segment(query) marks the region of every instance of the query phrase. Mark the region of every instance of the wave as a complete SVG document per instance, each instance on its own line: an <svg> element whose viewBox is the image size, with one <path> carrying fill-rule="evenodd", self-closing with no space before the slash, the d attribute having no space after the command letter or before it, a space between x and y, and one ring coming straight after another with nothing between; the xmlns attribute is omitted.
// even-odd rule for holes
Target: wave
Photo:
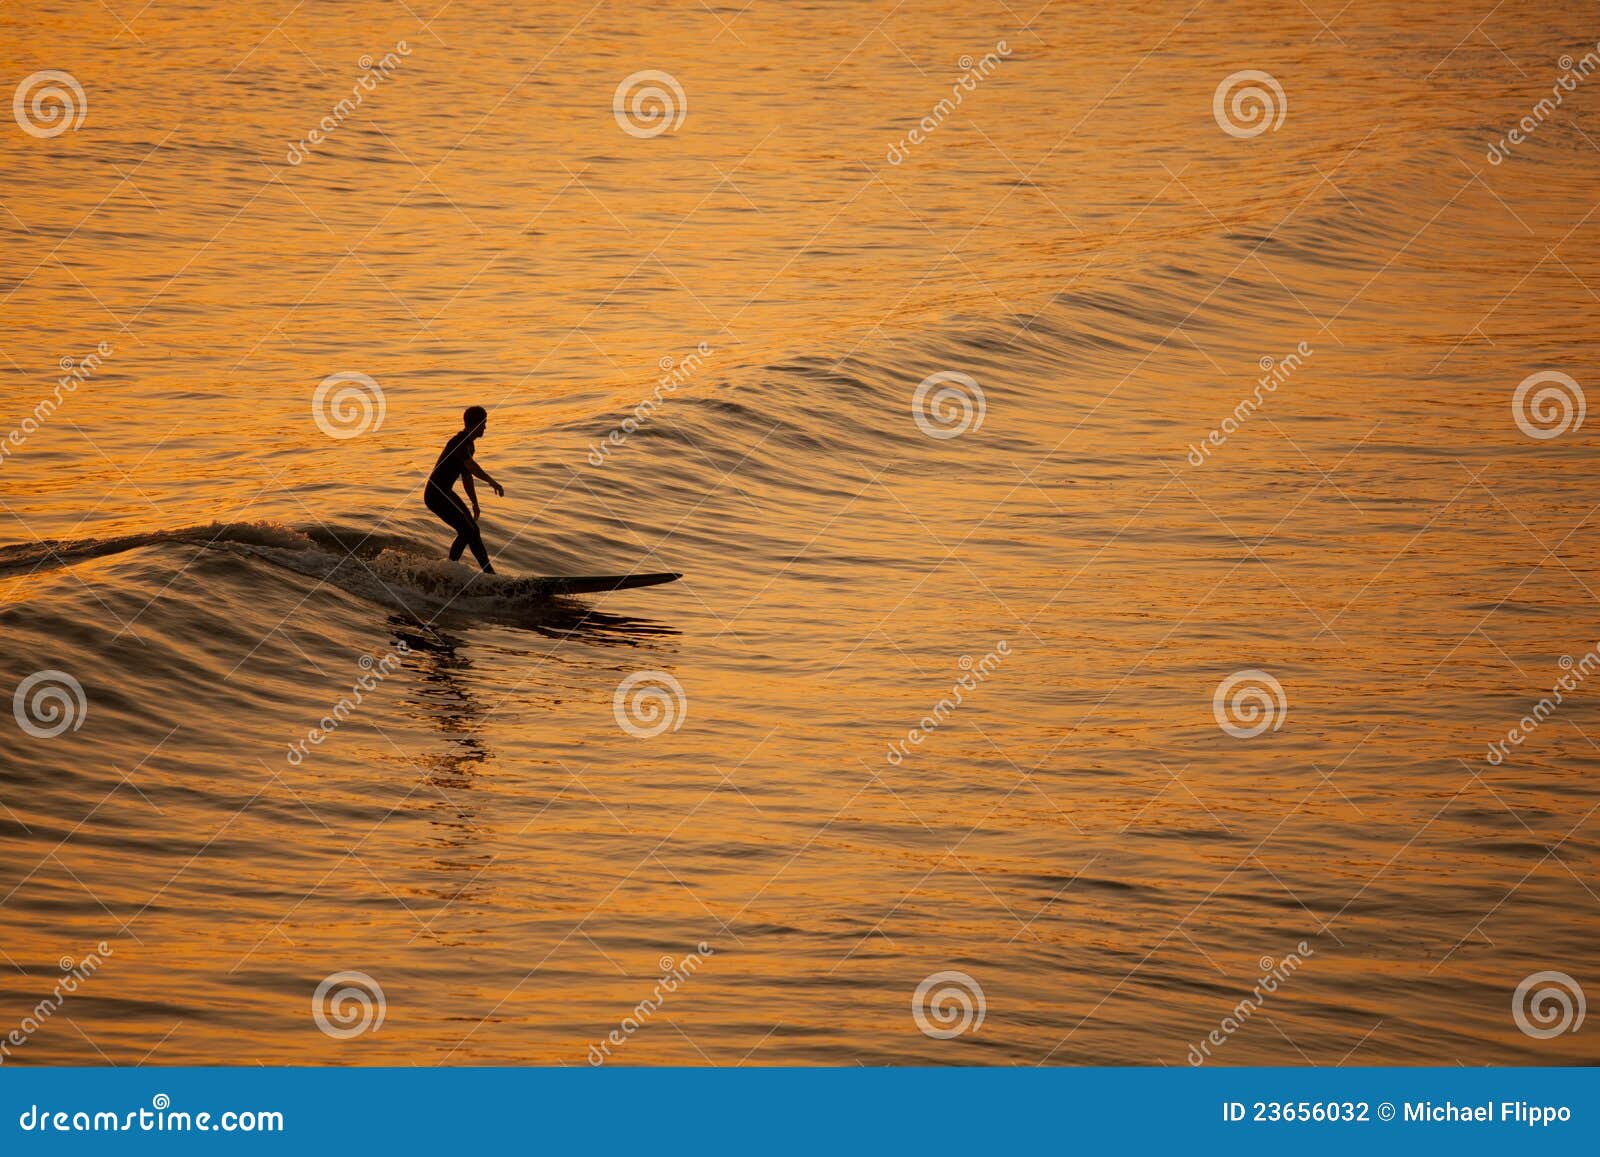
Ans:
<svg viewBox="0 0 1600 1157"><path fill-rule="evenodd" d="M188 543L207 545L228 542L269 546L315 545L309 534L272 522L234 522L113 537L76 540L41 540L37 542L0 546L0 578L55 569L96 558L165 543Z"/></svg>
<svg viewBox="0 0 1600 1157"><path fill-rule="evenodd" d="M490 574L437 556L437 550L400 535L345 526L296 527L268 521L218 523L101 539L51 540L0 547L0 578L23 576L153 547L192 546L236 558L245 564L266 564L398 611L423 626L450 621L487 620L530 628L570 630L580 627L618 630L636 634L671 633L669 628L634 619L600 614L577 604L571 597L541 592L520 575Z"/></svg>

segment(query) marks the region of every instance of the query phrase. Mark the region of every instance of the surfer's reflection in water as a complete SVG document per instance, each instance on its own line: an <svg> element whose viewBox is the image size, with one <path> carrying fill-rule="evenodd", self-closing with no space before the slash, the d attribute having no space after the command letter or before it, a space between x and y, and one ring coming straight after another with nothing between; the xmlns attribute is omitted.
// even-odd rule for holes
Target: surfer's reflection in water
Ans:
<svg viewBox="0 0 1600 1157"><path fill-rule="evenodd" d="M425 503L428 509L458 532L447 557L454 563L469 547L484 573L494 573L477 522L480 510L473 479L478 478L488 483L497 496L504 497L505 489L474 461L475 442L486 432L487 412L482 406L470 406L463 413L463 428L450 438L441 452L425 484ZM453 490L457 478L461 481L471 505L471 512Z"/></svg>
<svg viewBox="0 0 1600 1157"><path fill-rule="evenodd" d="M405 667L417 676L404 693L412 716L436 727L444 742L442 749L413 754L396 748L401 763L417 776L416 801L427 810L430 837L417 843L415 855L437 884L424 884L422 895L438 901L431 915L422 904L424 920L419 935L442 943L451 943L450 923L434 921L444 911L471 914L493 881L483 873L495 856L485 848L479 818L479 776L497 755L487 740L496 710L512 699L526 712L527 699L516 699L520 676L509 686L484 680L506 672L502 664L492 663L476 669L471 656L475 643L431 622L396 613L387 620L395 643L404 643ZM578 636L588 643L644 647L660 636L679 633L667 625L596 612L571 600L560 598L546 601L537 623L523 622L517 625L558 640ZM558 642L538 655L539 660L551 659L561 647ZM553 785L546 792L563 790Z"/></svg>
<svg viewBox="0 0 1600 1157"><path fill-rule="evenodd" d="M446 749L422 756L423 783L433 789L449 814L439 821L461 839L476 829L473 808L452 793L473 789L475 772L495 754L482 738L486 721L499 703L485 707L473 689L473 663L469 655L471 647L463 638L430 624L399 615L391 615L388 623L395 643L405 645L406 665L421 678L411 698L416 716L433 724L449 741ZM559 598L548 606L544 623L529 628L556 639L581 634L587 641L634 646L646 645L648 639L678 633L674 628L649 621L605 614Z"/></svg>
<svg viewBox="0 0 1600 1157"><path fill-rule="evenodd" d="M408 694L415 714L436 726L449 741L443 750L427 752L414 764L420 775L414 801L427 812L432 835L416 849L424 868L442 877L437 886L424 885L419 901L431 896L442 908L463 901L469 911L477 895L477 881L493 857L481 847L478 809L474 799L477 773L494 755L480 737L487 711L472 690L472 663L460 638L396 616L389 618L393 638L406 646L407 663L420 677ZM417 934L442 942L442 933L429 918Z"/></svg>
<svg viewBox="0 0 1600 1157"><path fill-rule="evenodd" d="M406 666L417 670L423 681L418 702L419 712L455 741L445 758L453 765L483 762L493 753L478 738L484 721L494 710L482 706L470 686L473 663L467 653L472 649L464 639L435 625L400 615L390 615L389 624L394 640L406 645ZM546 601L535 622L525 619L516 625L554 639L580 637L589 643L640 647L662 637L678 635L677 629L659 622L599 612L572 600L558 598Z"/></svg>
<svg viewBox="0 0 1600 1157"><path fill-rule="evenodd" d="M490 753L480 743L477 733L485 711L469 688L471 661L464 654L464 642L451 634L395 616L389 619L393 638L407 646L408 665L417 671L421 679L418 705L427 719L454 740L451 761L482 762Z"/></svg>

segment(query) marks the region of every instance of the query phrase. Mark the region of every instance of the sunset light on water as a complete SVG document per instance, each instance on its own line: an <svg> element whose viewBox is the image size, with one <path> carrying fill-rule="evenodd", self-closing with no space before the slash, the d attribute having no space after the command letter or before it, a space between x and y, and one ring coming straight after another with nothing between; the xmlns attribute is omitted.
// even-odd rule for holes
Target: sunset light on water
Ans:
<svg viewBox="0 0 1600 1157"><path fill-rule="evenodd" d="M1600 266L1600 20L1584 6L1415 4L750 3L106 3L0 10L0 239L0 691L0 1071L23 1066L1595 1066L1600 1054L1586 999L1600 991L1600 476L1593 435Z"/></svg>

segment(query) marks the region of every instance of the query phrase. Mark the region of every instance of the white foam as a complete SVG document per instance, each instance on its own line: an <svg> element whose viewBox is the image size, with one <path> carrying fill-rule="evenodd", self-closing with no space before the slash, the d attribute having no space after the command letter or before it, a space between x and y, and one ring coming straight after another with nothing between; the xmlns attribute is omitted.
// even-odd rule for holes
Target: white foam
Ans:
<svg viewBox="0 0 1600 1157"><path fill-rule="evenodd" d="M441 558L427 557L399 548L386 547L369 559L333 552L311 543L307 548L286 549L278 546L234 543L233 550L301 574L320 579L351 594L428 619L446 611L475 616L517 615L546 601L509 576L483 574L475 568Z"/></svg>

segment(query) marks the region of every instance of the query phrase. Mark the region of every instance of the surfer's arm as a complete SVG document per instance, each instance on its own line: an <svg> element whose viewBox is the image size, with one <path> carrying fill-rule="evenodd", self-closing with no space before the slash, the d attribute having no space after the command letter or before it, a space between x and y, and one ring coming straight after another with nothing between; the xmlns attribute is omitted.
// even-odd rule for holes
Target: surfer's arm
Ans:
<svg viewBox="0 0 1600 1157"><path fill-rule="evenodd" d="M474 476L488 483L498 496L504 496L504 488L476 463L474 459L468 459L463 475L470 489L470 478Z"/></svg>
<svg viewBox="0 0 1600 1157"><path fill-rule="evenodd" d="M480 516L480 510L471 473L463 470L461 477L465 493L470 503L474 520Z"/></svg>

